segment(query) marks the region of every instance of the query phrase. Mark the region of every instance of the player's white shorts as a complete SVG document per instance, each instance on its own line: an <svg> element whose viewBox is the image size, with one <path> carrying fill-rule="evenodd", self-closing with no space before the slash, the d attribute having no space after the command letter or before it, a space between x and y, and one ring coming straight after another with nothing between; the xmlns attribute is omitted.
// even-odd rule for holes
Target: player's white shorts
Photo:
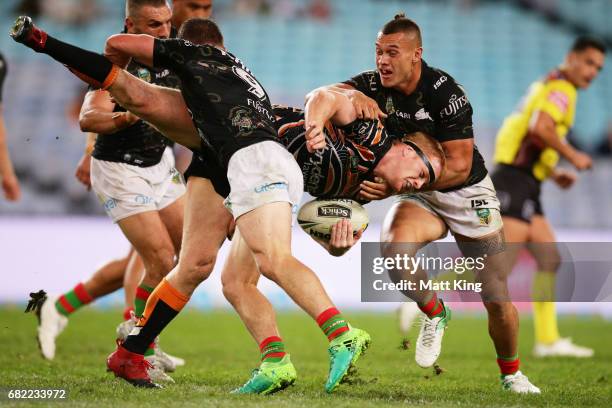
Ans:
<svg viewBox="0 0 612 408"><path fill-rule="evenodd" d="M92 158L91 167L91 180L92 188L108 214L115 223L132 215L149 211L158 211L170 205L185 193L185 187L182 175L174 168L175 162L171 148L166 148L161 160L158 164L148 167L142 167L122 163L105 161Z"/></svg>
<svg viewBox="0 0 612 408"><path fill-rule="evenodd" d="M446 224L449 230L454 234L458 234L471 238L479 238L499 230L503 226L500 210L500 205L491 178L487 175L483 180L476 184L457 190L449 192L441 192L435 191L401 195L399 201L410 201L439 216Z"/></svg>
<svg viewBox="0 0 612 408"><path fill-rule="evenodd" d="M269 203L276 202L287 202L291 204L293 214L295 214L303 193L303 178L301 170L294 157L279 143L272 141L263 141L239 150L230 158L227 175L231 191L225 202L226 207L231 211L235 219L248 212Z"/></svg>

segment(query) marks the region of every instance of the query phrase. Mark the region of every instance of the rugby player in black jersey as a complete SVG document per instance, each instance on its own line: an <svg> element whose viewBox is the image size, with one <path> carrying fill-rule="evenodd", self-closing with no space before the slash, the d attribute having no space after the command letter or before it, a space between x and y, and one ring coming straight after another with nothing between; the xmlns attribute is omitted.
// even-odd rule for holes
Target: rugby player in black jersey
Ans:
<svg viewBox="0 0 612 408"><path fill-rule="evenodd" d="M383 225L382 241L397 244L386 246L392 257L396 253L414 254L417 248L443 237L451 231L465 256L477 257L486 255L484 269L476 275L483 285L481 296L489 316L489 333L495 346L504 389L520 393L540 393L519 370L518 349L518 313L508 298L507 277L510 271L507 267L499 203L482 158L474 143L472 123L472 108L463 89L449 74L429 66L422 59L423 50L420 29L416 23L400 14L383 26L376 40L376 71L367 71L341 84L331 85L330 89L345 93L353 102L361 118L382 117L391 134L402 134L419 130L431 135L442 144L446 157L445 174L422 193L404 195L391 209ZM427 316L423 321L416 348L416 362L423 367L433 366L440 353L443 333L450 317L450 311L432 290L407 292ZM310 137L311 149L323 146L323 140L317 129L322 125L313 122ZM423 270L412 276L402 278L428 279Z"/></svg>
<svg viewBox="0 0 612 408"><path fill-rule="evenodd" d="M108 92L94 89L88 92L81 110L80 124L83 131L97 133L91 160L91 185L109 216L116 222L143 260L146 272L135 291L135 301L133 305L137 317L141 317L149 294L174 265L174 259L180 249L183 219L183 195L185 191L182 179L174 168L174 160L171 150L167 146L170 142L155 129L111 100ZM121 287L120 279L131 260L126 259L111 262L97 272L91 279L60 296L49 296L41 306L38 333L39 344L44 358L53 359L55 352L55 340L68 323L67 317L82 306ZM170 33L171 10L166 0L127 0L126 5L126 32L136 34L146 34L166 39ZM152 69L133 62L127 68L129 72L148 82L176 88L179 80L167 70ZM172 371L176 362L183 363L180 359L172 360L151 346L145 354L158 368L162 366ZM159 370L152 370L153 375L159 380L170 379ZM119 327L118 332L129 332L129 325L136 323L128 318L126 328ZM131 259L133 269L138 275L138 259Z"/></svg>
<svg viewBox="0 0 612 408"><path fill-rule="evenodd" d="M123 106L138 112L143 119L155 118L157 129L190 148L202 148L227 175L231 188L225 204L231 210L240 234L234 241L247 245L261 273L281 286L319 325L330 342L330 372L324 389L331 393L348 373L348 369L368 347L371 337L362 330L351 327L332 303L315 274L292 256L290 246L292 211L300 200L303 188L301 172L294 159L277 140L270 102L266 92L243 64L223 48L222 36L215 24L208 20L191 19L181 27L180 36L188 40L161 40L145 35L117 35L108 39L105 53L109 59L59 41L34 26L29 18L20 17L13 28L11 36L36 51L46 53L66 65L88 83L110 91ZM143 317L133 332L108 360L109 369L134 384L148 387L155 386L148 375L143 353L151 342L185 305L194 289L211 273L217 250L225 238L227 217L211 195L192 197L188 188L185 240L177 267L157 287L149 298ZM275 335L265 340L272 350L265 355L281 361L263 362L257 374L237 392L253 392L250 387L256 382L261 393L276 391L293 383L296 374L282 343ZM140 81L118 67L127 65L130 56L148 66L168 68L179 75L182 94L169 88L137 86L129 90L129 81ZM160 104L158 99L150 99L152 88L158 95L180 103ZM197 130L200 138L196 143L182 142ZM198 213L203 224L193 223L189 212ZM176 125L189 117L194 116L182 130ZM149 105L144 114L135 101ZM216 32L215 41L202 33Z"/></svg>
<svg viewBox="0 0 612 408"><path fill-rule="evenodd" d="M6 137L6 131L2 107L2 92L7 73L7 63L3 55L0 52L0 179L5 198L10 201L18 201L21 195L19 183L14 171L10 157Z"/></svg>
<svg viewBox="0 0 612 408"><path fill-rule="evenodd" d="M172 0L172 26L178 30L185 21L192 18L197 18L206 19L211 17L213 10L213 0Z"/></svg>

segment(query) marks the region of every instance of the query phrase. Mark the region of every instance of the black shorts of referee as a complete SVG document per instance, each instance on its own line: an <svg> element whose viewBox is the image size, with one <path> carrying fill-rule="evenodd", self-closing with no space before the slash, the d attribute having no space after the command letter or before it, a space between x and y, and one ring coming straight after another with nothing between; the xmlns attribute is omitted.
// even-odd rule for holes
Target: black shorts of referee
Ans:
<svg viewBox="0 0 612 408"><path fill-rule="evenodd" d="M500 204L501 215L518 219L530 223L533 216L538 215L543 216L543 209L540 201L541 189L541 182L534 177L530 169L526 169L504 164L498 164L491 175L491 178L495 187Z"/></svg>

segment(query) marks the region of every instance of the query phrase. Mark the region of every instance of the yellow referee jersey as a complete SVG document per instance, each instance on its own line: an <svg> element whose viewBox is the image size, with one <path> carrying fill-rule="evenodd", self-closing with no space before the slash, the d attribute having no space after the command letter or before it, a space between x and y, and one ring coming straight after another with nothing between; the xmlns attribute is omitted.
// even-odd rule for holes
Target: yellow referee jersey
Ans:
<svg viewBox="0 0 612 408"><path fill-rule="evenodd" d="M565 138L569 130L574 125L575 108L577 96L577 91L574 85L564 78L560 71L555 70L545 78L532 84L519 104L518 109L505 119L497 135L494 161L498 163L511 165L522 168L530 169L536 179L543 180L549 176L559 160L559 155L554 149L546 147L540 140L529 134L528 130L533 114L539 111L545 112L553 118L556 124L557 135L561 138Z"/></svg>

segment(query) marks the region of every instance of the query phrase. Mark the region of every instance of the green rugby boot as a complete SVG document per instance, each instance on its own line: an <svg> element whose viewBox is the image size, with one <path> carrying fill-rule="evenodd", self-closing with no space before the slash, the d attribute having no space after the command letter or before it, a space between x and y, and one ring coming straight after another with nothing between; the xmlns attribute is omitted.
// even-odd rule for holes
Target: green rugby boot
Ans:
<svg viewBox="0 0 612 408"><path fill-rule="evenodd" d="M349 370L356 363L360 356L364 354L371 342L371 338L369 334L361 329L353 328L349 331L334 339L330 344L328 351L330 358L330 367L328 379L325 385L325 390L329 393L333 392L339 384L348 378L350 374Z"/></svg>
<svg viewBox="0 0 612 408"><path fill-rule="evenodd" d="M289 354L286 354L280 362L263 362L260 367L254 370L250 379L242 386L232 391L233 394L255 394L268 395L282 390L288 387L294 383L297 377L296 369L291 362Z"/></svg>

